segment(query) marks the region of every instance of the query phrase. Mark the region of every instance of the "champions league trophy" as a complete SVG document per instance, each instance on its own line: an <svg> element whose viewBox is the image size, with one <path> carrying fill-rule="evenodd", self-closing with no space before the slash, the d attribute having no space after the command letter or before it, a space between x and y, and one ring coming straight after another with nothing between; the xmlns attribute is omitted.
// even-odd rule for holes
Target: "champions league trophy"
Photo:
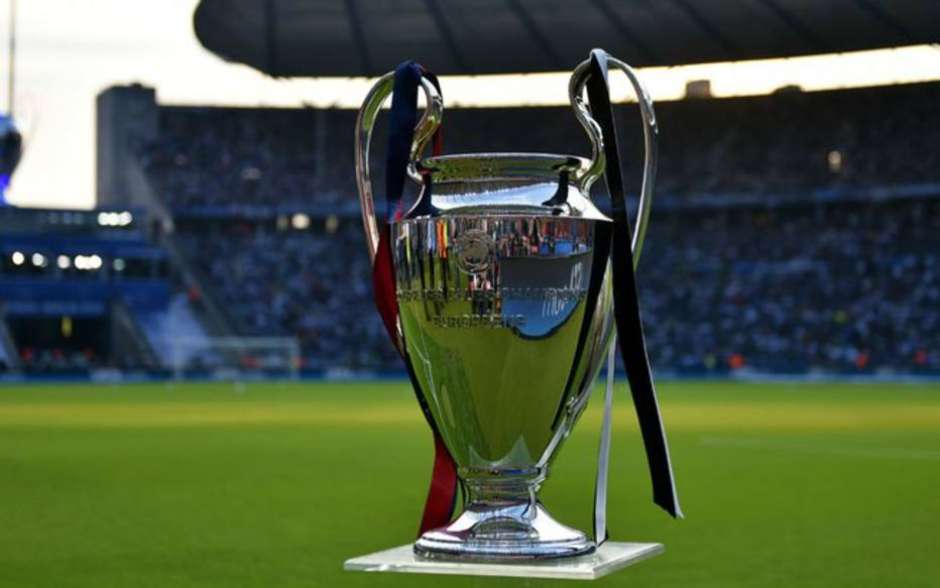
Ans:
<svg viewBox="0 0 940 588"><path fill-rule="evenodd" d="M595 577L661 550L660 544L605 544L606 478L615 329L619 335L650 463L655 501L676 517L680 515L640 326L633 272L646 232L655 175L655 116L647 93L628 65L597 50L571 74L569 93L574 112L592 144L592 157L531 153L487 153L421 157L443 120L443 104L436 78L412 61L378 80L362 106L357 124L357 176L368 247L374 265L377 302L383 319L408 368L419 401L438 442L438 458L429 504L437 490L451 484L444 516L424 529L415 544L347 561L346 569L555 577ZM537 498L553 459L584 410L606 355L608 359L608 383L595 508L595 538L555 521ZM645 169L634 232L628 224L606 78L609 65L624 71L636 90L644 123ZM368 160L371 135L378 113L393 90L386 192L388 207L385 220L376 218ZM590 188L606 172L612 203L612 219L591 202ZM405 174L421 185L415 204L406 211L400 201ZM452 462L464 492L463 513L449 523L456 478L446 464ZM416 114L418 87L424 92L427 108L419 121Z"/></svg>

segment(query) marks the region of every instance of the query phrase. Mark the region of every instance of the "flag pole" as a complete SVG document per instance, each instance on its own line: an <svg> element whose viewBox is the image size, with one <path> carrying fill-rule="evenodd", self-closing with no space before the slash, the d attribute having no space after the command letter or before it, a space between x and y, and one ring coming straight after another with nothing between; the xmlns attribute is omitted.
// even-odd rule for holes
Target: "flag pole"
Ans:
<svg viewBox="0 0 940 588"><path fill-rule="evenodd" d="M14 112L15 99L14 95L15 85L15 58L16 36L16 10L17 0L9 0L9 36L8 59L8 116L12 119Z"/></svg>

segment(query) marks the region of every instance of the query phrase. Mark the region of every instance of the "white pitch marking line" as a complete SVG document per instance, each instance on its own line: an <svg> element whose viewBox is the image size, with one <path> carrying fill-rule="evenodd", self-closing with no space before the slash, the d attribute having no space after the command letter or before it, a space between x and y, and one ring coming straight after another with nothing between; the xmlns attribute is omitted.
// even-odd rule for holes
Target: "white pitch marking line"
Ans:
<svg viewBox="0 0 940 588"><path fill-rule="evenodd" d="M812 443L800 443L771 441L760 439L737 439L718 437L704 437L700 439L700 445L720 447L733 447L753 449L794 451L798 452L866 458L885 459L899 459L940 461L940 451L922 450L909 448L887 447L849 447L842 445L823 445Z"/></svg>

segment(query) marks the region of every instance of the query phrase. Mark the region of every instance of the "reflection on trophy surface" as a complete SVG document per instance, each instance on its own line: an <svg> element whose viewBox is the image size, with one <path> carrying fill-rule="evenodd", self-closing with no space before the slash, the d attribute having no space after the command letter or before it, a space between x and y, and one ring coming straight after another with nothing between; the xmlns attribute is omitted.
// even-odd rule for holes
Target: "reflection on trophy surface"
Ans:
<svg viewBox="0 0 940 588"><path fill-rule="evenodd" d="M423 82L428 108L416 131L410 174L423 185L411 210L388 221L400 341L431 419L455 464L464 490L464 510L451 524L425 532L415 544L415 552L424 557L493 560L541 559L590 553L597 546L586 534L556 522L537 497L555 455L585 407L614 331L610 251L611 220L590 201L590 187L606 170L600 130L580 98L586 79L586 61L571 78L572 104L593 145L592 159L566 155L523 153L460 154L416 159L442 119L443 106L435 87ZM391 90L389 75L378 82L360 112L357 160L367 239L374 258L379 242L367 166L369 137L380 105ZM637 254L649 212L651 180L641 199L633 254ZM655 164L653 152L647 154L647 171Z"/></svg>
<svg viewBox="0 0 940 588"><path fill-rule="evenodd" d="M416 548L423 554L479 552L519 557L576 554L593 548L583 533L558 525L534 499L555 451L581 410L609 336L608 295L590 305L586 299L594 252L595 224L608 221L570 185L570 212L562 215L542 203L558 191L556 159L527 157L529 178L511 180L490 179L473 181L478 197L504 203L500 214L460 206L467 196L448 189L467 190L467 177L437 184L436 206L453 207L439 217L406 220L393 225L394 255L402 330L415 370L434 417L469 494L465 513L447 529L429 532L420 539ZM583 322L591 323L590 349L573 365ZM520 156L492 157L493 166L510 174ZM580 376L568 386L571 371ZM459 160L446 163L459 167Z"/></svg>

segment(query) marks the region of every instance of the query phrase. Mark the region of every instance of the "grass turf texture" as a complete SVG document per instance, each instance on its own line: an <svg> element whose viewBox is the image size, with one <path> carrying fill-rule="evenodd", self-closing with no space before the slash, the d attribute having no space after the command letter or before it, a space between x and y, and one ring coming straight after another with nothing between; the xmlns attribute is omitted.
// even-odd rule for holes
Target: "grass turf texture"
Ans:
<svg viewBox="0 0 940 588"><path fill-rule="evenodd" d="M342 560L413 540L430 468L430 437L405 383L258 384L238 388L230 384L21 387L0 388L0 586L178 587L303 586L543 586L554 582L343 572ZM736 383L665 383L659 388L687 520L673 521L653 507L638 433L625 390L619 390L615 419L610 524L614 540L664 541L667 553L597 582L598 586L716 587L739 586L939 586L940 575L940 387L883 385L755 385ZM599 411L597 397L562 452L543 493L546 504L561 521L589 529Z"/></svg>

